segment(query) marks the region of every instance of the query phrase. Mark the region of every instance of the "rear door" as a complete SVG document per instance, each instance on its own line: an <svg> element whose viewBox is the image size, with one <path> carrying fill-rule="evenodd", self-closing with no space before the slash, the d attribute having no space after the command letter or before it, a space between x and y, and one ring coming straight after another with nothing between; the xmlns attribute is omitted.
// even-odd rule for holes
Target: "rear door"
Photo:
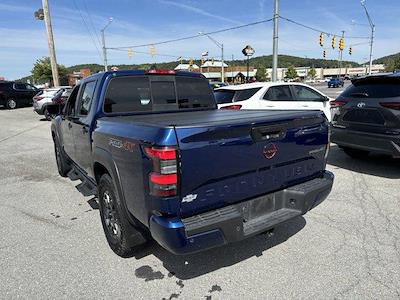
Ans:
<svg viewBox="0 0 400 300"><path fill-rule="evenodd" d="M75 147L73 131L73 122L76 116L76 101L80 86L78 84L73 90L64 108L62 116L61 129L62 141L64 150L69 157L74 160L75 158Z"/></svg>
<svg viewBox="0 0 400 300"><path fill-rule="evenodd" d="M386 134L400 134L400 78L369 78L371 79L355 81L335 100L345 103L334 116L333 120L333 124L352 130Z"/></svg>
<svg viewBox="0 0 400 300"><path fill-rule="evenodd" d="M325 167L324 157L328 140L328 124L321 112L284 112L268 113L257 111L217 111L209 115L209 121L184 128L175 127L179 145L180 166L181 212L183 216L188 216L262 195L302 182L319 175ZM215 113L225 113L223 125L217 120L222 116Z"/></svg>
<svg viewBox="0 0 400 300"><path fill-rule="evenodd" d="M90 128L89 116L92 106L95 89L97 81L95 80L90 81L84 82L80 90L79 95L77 101L76 115L72 122L72 130L74 138L75 148L75 156L74 161L88 174L92 165L91 158L92 156Z"/></svg>

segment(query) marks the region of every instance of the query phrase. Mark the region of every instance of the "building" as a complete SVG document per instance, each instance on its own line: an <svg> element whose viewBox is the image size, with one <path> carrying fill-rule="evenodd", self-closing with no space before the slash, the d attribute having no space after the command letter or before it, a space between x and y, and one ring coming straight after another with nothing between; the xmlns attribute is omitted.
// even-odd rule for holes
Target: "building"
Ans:
<svg viewBox="0 0 400 300"><path fill-rule="evenodd" d="M224 70L224 76L225 82L234 83L242 83L246 82L247 74L247 66L234 66L230 67L224 62L223 66ZM205 77L211 81L222 81L222 61L209 60L200 66L200 71ZM249 78L254 78L257 70L253 67L249 67L249 75L248 73Z"/></svg>
<svg viewBox="0 0 400 300"><path fill-rule="evenodd" d="M182 63L173 69L176 71L185 71L196 72L200 72L200 67L198 65L194 64L190 65L191 64L182 64Z"/></svg>
<svg viewBox="0 0 400 300"><path fill-rule="evenodd" d="M68 74L67 77L68 85L70 86L74 86L79 83L81 79L85 78L91 75L91 70L88 68L82 68L84 69L80 69L80 71L76 71L71 74Z"/></svg>
<svg viewBox="0 0 400 300"><path fill-rule="evenodd" d="M315 79L323 79L327 77L335 77L340 75L341 77L348 76L352 77L353 76L361 76L369 74L369 66L364 66L362 67L354 67L331 68L314 68L316 72ZM308 78L308 71L313 67L296 67L295 69L300 79L304 79ZM286 77L287 68L277 68L277 80L282 80ZM372 74L384 72L385 68L383 64L377 64L372 66ZM267 70L267 77L270 78L273 69L269 68Z"/></svg>

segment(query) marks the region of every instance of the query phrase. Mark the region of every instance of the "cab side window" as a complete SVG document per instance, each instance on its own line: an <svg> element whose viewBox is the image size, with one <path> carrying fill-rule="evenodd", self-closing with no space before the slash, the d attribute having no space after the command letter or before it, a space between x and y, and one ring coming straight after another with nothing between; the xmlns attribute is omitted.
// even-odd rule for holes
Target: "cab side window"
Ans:
<svg viewBox="0 0 400 300"><path fill-rule="evenodd" d="M84 84L79 103L78 108L78 114L81 116L87 116L90 110L93 98L96 82L97 81L91 81Z"/></svg>

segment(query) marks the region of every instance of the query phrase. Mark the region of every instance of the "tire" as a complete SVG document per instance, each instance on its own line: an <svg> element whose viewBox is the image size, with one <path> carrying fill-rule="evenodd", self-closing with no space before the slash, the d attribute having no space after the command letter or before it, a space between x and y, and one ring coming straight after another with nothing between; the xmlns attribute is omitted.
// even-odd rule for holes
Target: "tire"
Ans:
<svg viewBox="0 0 400 300"><path fill-rule="evenodd" d="M342 147L343 151L349 156L353 158L354 158L358 159L367 157L369 155L369 151L356 149L347 147Z"/></svg>
<svg viewBox="0 0 400 300"><path fill-rule="evenodd" d="M54 143L55 152L57 167L59 175L63 177L67 177L68 172L71 170L71 167L57 139L56 137L54 140Z"/></svg>
<svg viewBox="0 0 400 300"><path fill-rule="evenodd" d="M44 113L43 111L44 116L47 121L51 121L52 119L52 117L50 113L48 111L46 106L44 109Z"/></svg>
<svg viewBox="0 0 400 300"><path fill-rule="evenodd" d="M9 98L11 99L8 99L6 103L6 107L9 109L16 109L17 107L17 103L15 99L13 98Z"/></svg>
<svg viewBox="0 0 400 300"><path fill-rule="evenodd" d="M110 247L117 255L125 258L133 256L136 249L147 241L146 236L139 231L130 223L125 209L116 192L112 179L109 174L105 174L100 177L98 188L98 195L100 214L103 229L108 243Z"/></svg>

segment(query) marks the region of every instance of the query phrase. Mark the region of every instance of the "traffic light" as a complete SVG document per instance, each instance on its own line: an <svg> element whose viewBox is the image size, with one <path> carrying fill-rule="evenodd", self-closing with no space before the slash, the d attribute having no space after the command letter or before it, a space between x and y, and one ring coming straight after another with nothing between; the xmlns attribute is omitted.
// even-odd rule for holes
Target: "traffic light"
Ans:
<svg viewBox="0 0 400 300"><path fill-rule="evenodd" d="M156 50L155 52L155 47L153 46L151 46L149 50L151 57L154 57Z"/></svg>
<svg viewBox="0 0 400 300"><path fill-rule="evenodd" d="M324 35L321 31L319 39L319 45L322 47L324 43Z"/></svg>
<svg viewBox="0 0 400 300"><path fill-rule="evenodd" d="M344 38L342 38L344 37L340 38L339 43L339 48L341 51L344 50L345 47L344 42Z"/></svg>
<svg viewBox="0 0 400 300"><path fill-rule="evenodd" d="M352 55L352 47L350 45L349 50L349 55Z"/></svg>
<svg viewBox="0 0 400 300"><path fill-rule="evenodd" d="M127 52L128 53L128 57L131 58L132 58L132 57L134 53L132 49L130 47Z"/></svg>
<svg viewBox="0 0 400 300"><path fill-rule="evenodd" d="M323 50L323 58L327 57L326 56L326 52L327 51Z"/></svg>
<svg viewBox="0 0 400 300"><path fill-rule="evenodd" d="M336 45L336 38L334 35L332 38L331 46L332 44L332 49L335 49Z"/></svg>

